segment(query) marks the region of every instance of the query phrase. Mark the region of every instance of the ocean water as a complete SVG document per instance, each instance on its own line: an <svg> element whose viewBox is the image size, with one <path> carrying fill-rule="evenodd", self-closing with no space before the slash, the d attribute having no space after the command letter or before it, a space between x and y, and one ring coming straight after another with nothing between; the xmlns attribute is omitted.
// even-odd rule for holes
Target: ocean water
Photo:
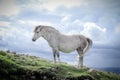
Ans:
<svg viewBox="0 0 120 80"><path fill-rule="evenodd" d="M106 67L100 68L94 67L96 68L92 67L92 69L103 71L111 72L115 73L120 74L120 68L118 67Z"/></svg>

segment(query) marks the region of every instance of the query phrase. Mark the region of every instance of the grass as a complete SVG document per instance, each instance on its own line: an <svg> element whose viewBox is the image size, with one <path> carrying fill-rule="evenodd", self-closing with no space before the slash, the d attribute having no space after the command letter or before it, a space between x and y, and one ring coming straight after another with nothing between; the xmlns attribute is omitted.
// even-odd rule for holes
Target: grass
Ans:
<svg viewBox="0 0 120 80"><path fill-rule="evenodd" d="M100 71L93 70L91 71L90 72L89 68L84 67L83 69L78 69L71 65L64 63L58 64L54 64L50 61L39 57L27 55L22 54L8 53L4 51L0 51L0 80L62 80L60 79L69 80L86 80L84 79L93 80L120 80L120 76L119 74L111 73Z"/></svg>

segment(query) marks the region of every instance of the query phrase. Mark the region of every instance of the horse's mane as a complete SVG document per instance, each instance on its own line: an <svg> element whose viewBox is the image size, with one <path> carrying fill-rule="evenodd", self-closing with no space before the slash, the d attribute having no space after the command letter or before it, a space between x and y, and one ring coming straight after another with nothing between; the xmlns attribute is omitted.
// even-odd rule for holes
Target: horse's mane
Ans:
<svg viewBox="0 0 120 80"><path fill-rule="evenodd" d="M55 30L54 31L56 32L60 32L54 28L50 26L40 25L39 25L35 27L34 31L35 33L37 29L40 28L40 30L48 28L47 29Z"/></svg>

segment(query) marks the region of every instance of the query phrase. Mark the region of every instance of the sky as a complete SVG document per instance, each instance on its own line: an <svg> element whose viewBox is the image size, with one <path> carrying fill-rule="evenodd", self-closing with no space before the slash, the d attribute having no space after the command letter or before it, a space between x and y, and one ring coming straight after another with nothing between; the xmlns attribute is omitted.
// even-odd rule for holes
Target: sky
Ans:
<svg viewBox="0 0 120 80"><path fill-rule="evenodd" d="M52 51L47 42L42 38L41 38L35 42L32 42L32 38L34 33L33 31L36 25L48 25L53 27L60 31L61 33L68 34L81 34L92 39L93 43L93 45L91 49L85 54L84 63L86 65L90 67L120 67L119 60L120 62L120 9L120 0L0 0L0 50L7 50L16 51L17 53L21 53L33 55L43 57L51 60L53 59L52 55ZM69 54L65 54L61 52L61 59L66 62L72 63L72 64L77 62L77 52L73 51L75 52L73 52Z"/></svg>

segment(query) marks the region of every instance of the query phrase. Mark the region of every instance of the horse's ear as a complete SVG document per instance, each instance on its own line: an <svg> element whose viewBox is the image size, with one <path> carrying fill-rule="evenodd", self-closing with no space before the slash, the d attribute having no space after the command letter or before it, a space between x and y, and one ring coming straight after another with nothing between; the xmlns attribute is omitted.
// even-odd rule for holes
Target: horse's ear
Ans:
<svg viewBox="0 0 120 80"><path fill-rule="evenodd" d="M36 26L34 30L35 33L36 31L39 27L40 26Z"/></svg>
<svg viewBox="0 0 120 80"><path fill-rule="evenodd" d="M44 27L41 25L38 26L37 25L34 31L35 33L36 31L39 27L39 31L41 31Z"/></svg>
<svg viewBox="0 0 120 80"><path fill-rule="evenodd" d="M40 29L39 28L40 32L42 27L40 26L42 25L39 25L36 27L36 31L39 27Z"/></svg>
<svg viewBox="0 0 120 80"><path fill-rule="evenodd" d="M36 32L37 28L38 27L35 27L34 32Z"/></svg>
<svg viewBox="0 0 120 80"><path fill-rule="evenodd" d="M40 30L41 31L44 27L41 27Z"/></svg>

